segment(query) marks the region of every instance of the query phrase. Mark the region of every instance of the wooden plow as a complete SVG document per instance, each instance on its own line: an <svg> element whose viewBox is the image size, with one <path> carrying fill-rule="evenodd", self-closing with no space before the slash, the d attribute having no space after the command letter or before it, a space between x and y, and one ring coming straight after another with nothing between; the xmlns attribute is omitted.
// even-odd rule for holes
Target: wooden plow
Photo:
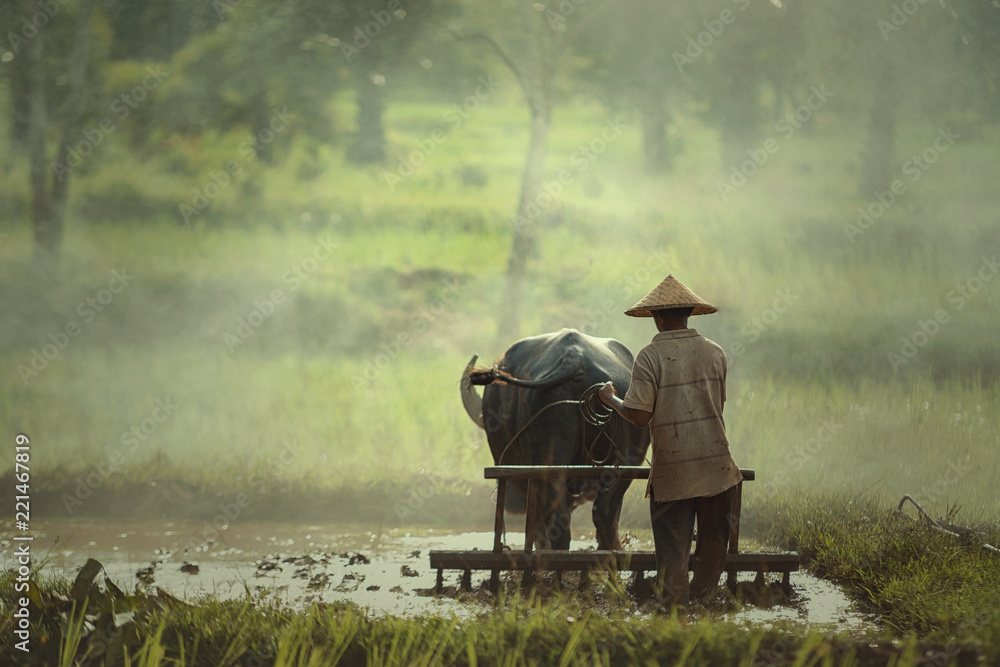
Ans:
<svg viewBox="0 0 1000 667"><path fill-rule="evenodd" d="M597 479L648 479L650 468L642 466L578 466L498 466L485 468L485 479L497 479L497 502L495 516L493 551L477 550L430 550L430 566L437 570L436 592L442 591L444 570L462 570L461 585L463 590L471 590L471 570L491 570L490 589L495 595L499 589L499 571L515 570L523 572L523 584L530 584L538 572L587 571L595 569L639 572L656 571L655 551L599 550L575 551L553 550L533 550L536 487L539 480L592 478ZM726 567L728 587L735 589L737 571L755 571L760 578L766 572L783 573L782 586L790 593L790 573L799 569L800 562L798 553L751 553L739 551L739 517L742 500L742 485L741 481L734 519L730 526L729 551ZM527 480L525 539L523 551L505 550L502 540L504 529L504 508L507 486L510 480ZM756 472L751 469L741 469L743 481L754 481Z"/></svg>

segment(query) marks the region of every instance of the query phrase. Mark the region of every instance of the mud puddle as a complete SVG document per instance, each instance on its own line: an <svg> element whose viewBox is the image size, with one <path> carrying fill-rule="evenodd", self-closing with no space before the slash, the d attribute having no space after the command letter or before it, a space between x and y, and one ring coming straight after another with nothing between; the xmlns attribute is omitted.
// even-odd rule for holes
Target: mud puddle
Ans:
<svg viewBox="0 0 1000 667"><path fill-rule="evenodd" d="M156 586L179 598L194 601L206 594L225 599L268 593L298 609L316 602L352 601L376 615L410 616L429 613L467 617L485 608L477 596L465 600L427 595L437 579L429 564L430 549L492 549L492 532L449 533L441 529L393 529L382 532L345 524L318 525L265 522L240 522L222 530L213 530L205 523L158 521L32 521L32 550L35 567L43 563L43 571L72 579L88 557L102 562L108 575L119 587ZM792 603L762 607L747 605L727 615L733 621L762 626L784 621L804 622L833 630L861 630L872 627L872 619L859 611L837 586L802 571L791 575ZM16 534L7 521L0 531L0 568L14 568L11 538ZM641 532L627 537L629 549L652 549L652 540ZM581 533L573 542L572 549L597 548L593 530ZM472 589L477 590L488 580L489 572L472 572ZM446 591L458 586L460 571L445 572ZM524 539L508 532L508 545L516 550ZM741 574L740 581L752 581L753 573Z"/></svg>

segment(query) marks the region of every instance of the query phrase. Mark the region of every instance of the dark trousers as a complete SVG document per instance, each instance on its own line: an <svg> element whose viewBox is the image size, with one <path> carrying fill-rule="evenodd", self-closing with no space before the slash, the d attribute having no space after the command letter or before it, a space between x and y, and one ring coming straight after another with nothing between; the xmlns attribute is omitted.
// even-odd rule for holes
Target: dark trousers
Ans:
<svg viewBox="0 0 1000 667"><path fill-rule="evenodd" d="M690 598L707 599L717 591L720 576L725 568L731 524L739 491L739 484L714 496L661 502L650 501L650 512L658 572L656 590L661 602L668 606L678 605L687 606ZM696 516L698 527L692 581L688 581L690 551Z"/></svg>

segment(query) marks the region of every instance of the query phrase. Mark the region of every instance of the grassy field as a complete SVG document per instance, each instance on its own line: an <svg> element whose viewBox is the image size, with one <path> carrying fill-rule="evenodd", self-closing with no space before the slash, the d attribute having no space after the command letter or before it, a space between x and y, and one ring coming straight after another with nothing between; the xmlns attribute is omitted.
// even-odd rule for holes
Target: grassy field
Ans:
<svg viewBox="0 0 1000 667"><path fill-rule="evenodd" d="M727 423L736 460L759 474L746 491L745 528L761 540L802 551L814 569L848 585L884 616L890 636L912 638L880 648L810 633L809 628L749 629L703 621L599 619L571 599L556 603L516 602L477 625L368 619L351 607L292 617L259 601L137 615L143 626L132 664L155 664L158 651L177 664L223 664L226 651L260 651L273 664L321 664L338 654L379 664L617 664L685 658L691 664L769 664L915 664L926 650L946 655L954 644L998 660L995 566L972 545L953 545L918 531L884 511L908 492L936 516L992 526L1000 516L999 345L993 255L1000 245L993 174L1000 129L983 124L954 144L858 237L844 232L876 198L855 191L863 153L862 130L831 112L780 143L780 151L723 202L717 185L732 169L719 163L718 137L692 114L678 114L670 131L681 147L673 173L653 178L640 172L638 120L624 112L625 131L592 160L579 159L614 113L581 104L556 113L548 161L549 178L569 168L574 180L539 216L540 247L523 304L525 335L566 327L618 338L636 352L653 334L651 325L620 314L671 271L721 309L693 323L731 356ZM391 158L386 166L361 169L345 163L342 149L307 145L292 133L275 139L281 166L251 163L186 223L180 211L238 151L241 133L187 143L168 138L142 163L114 139L75 173L64 257L55 270L35 264L25 208L27 167L14 159L3 164L0 258L0 422L31 437L32 491L36 514L211 514L218 500L251 493L254 517L313 516L392 522L424 488L434 490L406 521L466 528L488 524L490 487L479 477L491 461L483 434L464 416L457 391L461 369L474 352L491 361L509 341L496 341L496 322L527 135L527 116L511 93L500 93L445 137L410 176L390 187L386 177L444 122L447 105L394 104L387 113ZM898 135L900 163L931 145L938 127L907 124ZM649 525L638 485L627 497L623 525ZM245 623L260 641L224 632ZM50 651L70 641L52 629ZM13 460L0 460L6 486Z"/></svg>
<svg viewBox="0 0 1000 667"><path fill-rule="evenodd" d="M389 189L383 173L398 166L349 168L338 151L308 147L289 137L282 168L247 165L245 182L227 187L188 225L177 210L234 150L238 135L195 146L172 145L141 165L112 143L74 181L74 216L59 269L44 272L34 264L27 225L8 222L0 252L4 312L0 419L32 437L39 482L58 465L72 473L117 461L116 471L175 470L196 486L220 475L236 483L259 469L324 489L401 479L404 485L429 474L476 482L490 455L457 401L457 376L472 353L497 357L496 321L526 135L524 111L502 100L481 108L437 146L410 178ZM853 193L862 148L856 128L817 114L813 127L786 140L777 154L724 203L718 195L718 140L694 117L678 117L674 131L685 138L675 173L651 179L637 170L638 130L626 113L623 134L585 166L540 219L540 248L524 303L524 335L566 326L617 337L637 351L652 335L650 324L620 314L669 271L718 304L721 312L693 323L726 348L731 358L728 424L737 461L760 470L758 489L881 490L888 499L910 492L939 513L958 503L975 518L997 516L998 429L1000 349L993 331L996 293L989 262L1000 238L988 173L998 132L984 125L976 142L957 143L862 235L850 242L843 230L871 200ZM550 173L577 168L581 148L598 135L609 113L582 105L557 113L548 161ZM406 157L442 121L445 106L397 104L387 118L393 154ZM933 128L907 127L900 137L902 156L934 139ZM107 305L88 306L111 282L116 269L129 279ZM127 217L129 191L151 207L148 217ZM24 196L27 178L5 182L13 197ZM78 327L63 349L54 348L69 324ZM165 418L156 401L177 405Z"/></svg>

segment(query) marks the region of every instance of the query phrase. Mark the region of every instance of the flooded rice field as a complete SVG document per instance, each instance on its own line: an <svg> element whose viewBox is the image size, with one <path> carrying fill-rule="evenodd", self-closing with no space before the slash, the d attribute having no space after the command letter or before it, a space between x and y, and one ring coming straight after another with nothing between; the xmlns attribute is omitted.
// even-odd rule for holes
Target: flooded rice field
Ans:
<svg viewBox="0 0 1000 667"><path fill-rule="evenodd" d="M489 572L472 572L472 594L455 597L460 571L446 571L444 595L432 595L437 573L428 566L430 549L491 549L493 532L447 532L441 529L393 529L381 532L347 524L316 525L269 522L240 522L222 530L207 532L205 523L160 521L34 521L32 550L36 569L40 564L44 572L72 579L88 557L103 562L107 575L122 589L130 590L137 586L156 586L177 597L193 602L207 594L222 599L269 594L299 609L315 602L352 601L375 615L453 614L464 618L484 609L487 597L481 589L489 577ZM792 599L769 606L746 605L728 615L733 621L766 625L784 621L797 621L832 630L863 630L872 626L874 620L855 606L838 586L802 571L791 574ZM12 568L12 528L6 525L0 534L0 568ZM572 549L597 548L593 530L581 532L573 542ZM641 534L629 536L631 549L652 549L651 539ZM519 536L512 532L507 535L511 548L518 548ZM753 573L743 573L739 581L752 581Z"/></svg>

